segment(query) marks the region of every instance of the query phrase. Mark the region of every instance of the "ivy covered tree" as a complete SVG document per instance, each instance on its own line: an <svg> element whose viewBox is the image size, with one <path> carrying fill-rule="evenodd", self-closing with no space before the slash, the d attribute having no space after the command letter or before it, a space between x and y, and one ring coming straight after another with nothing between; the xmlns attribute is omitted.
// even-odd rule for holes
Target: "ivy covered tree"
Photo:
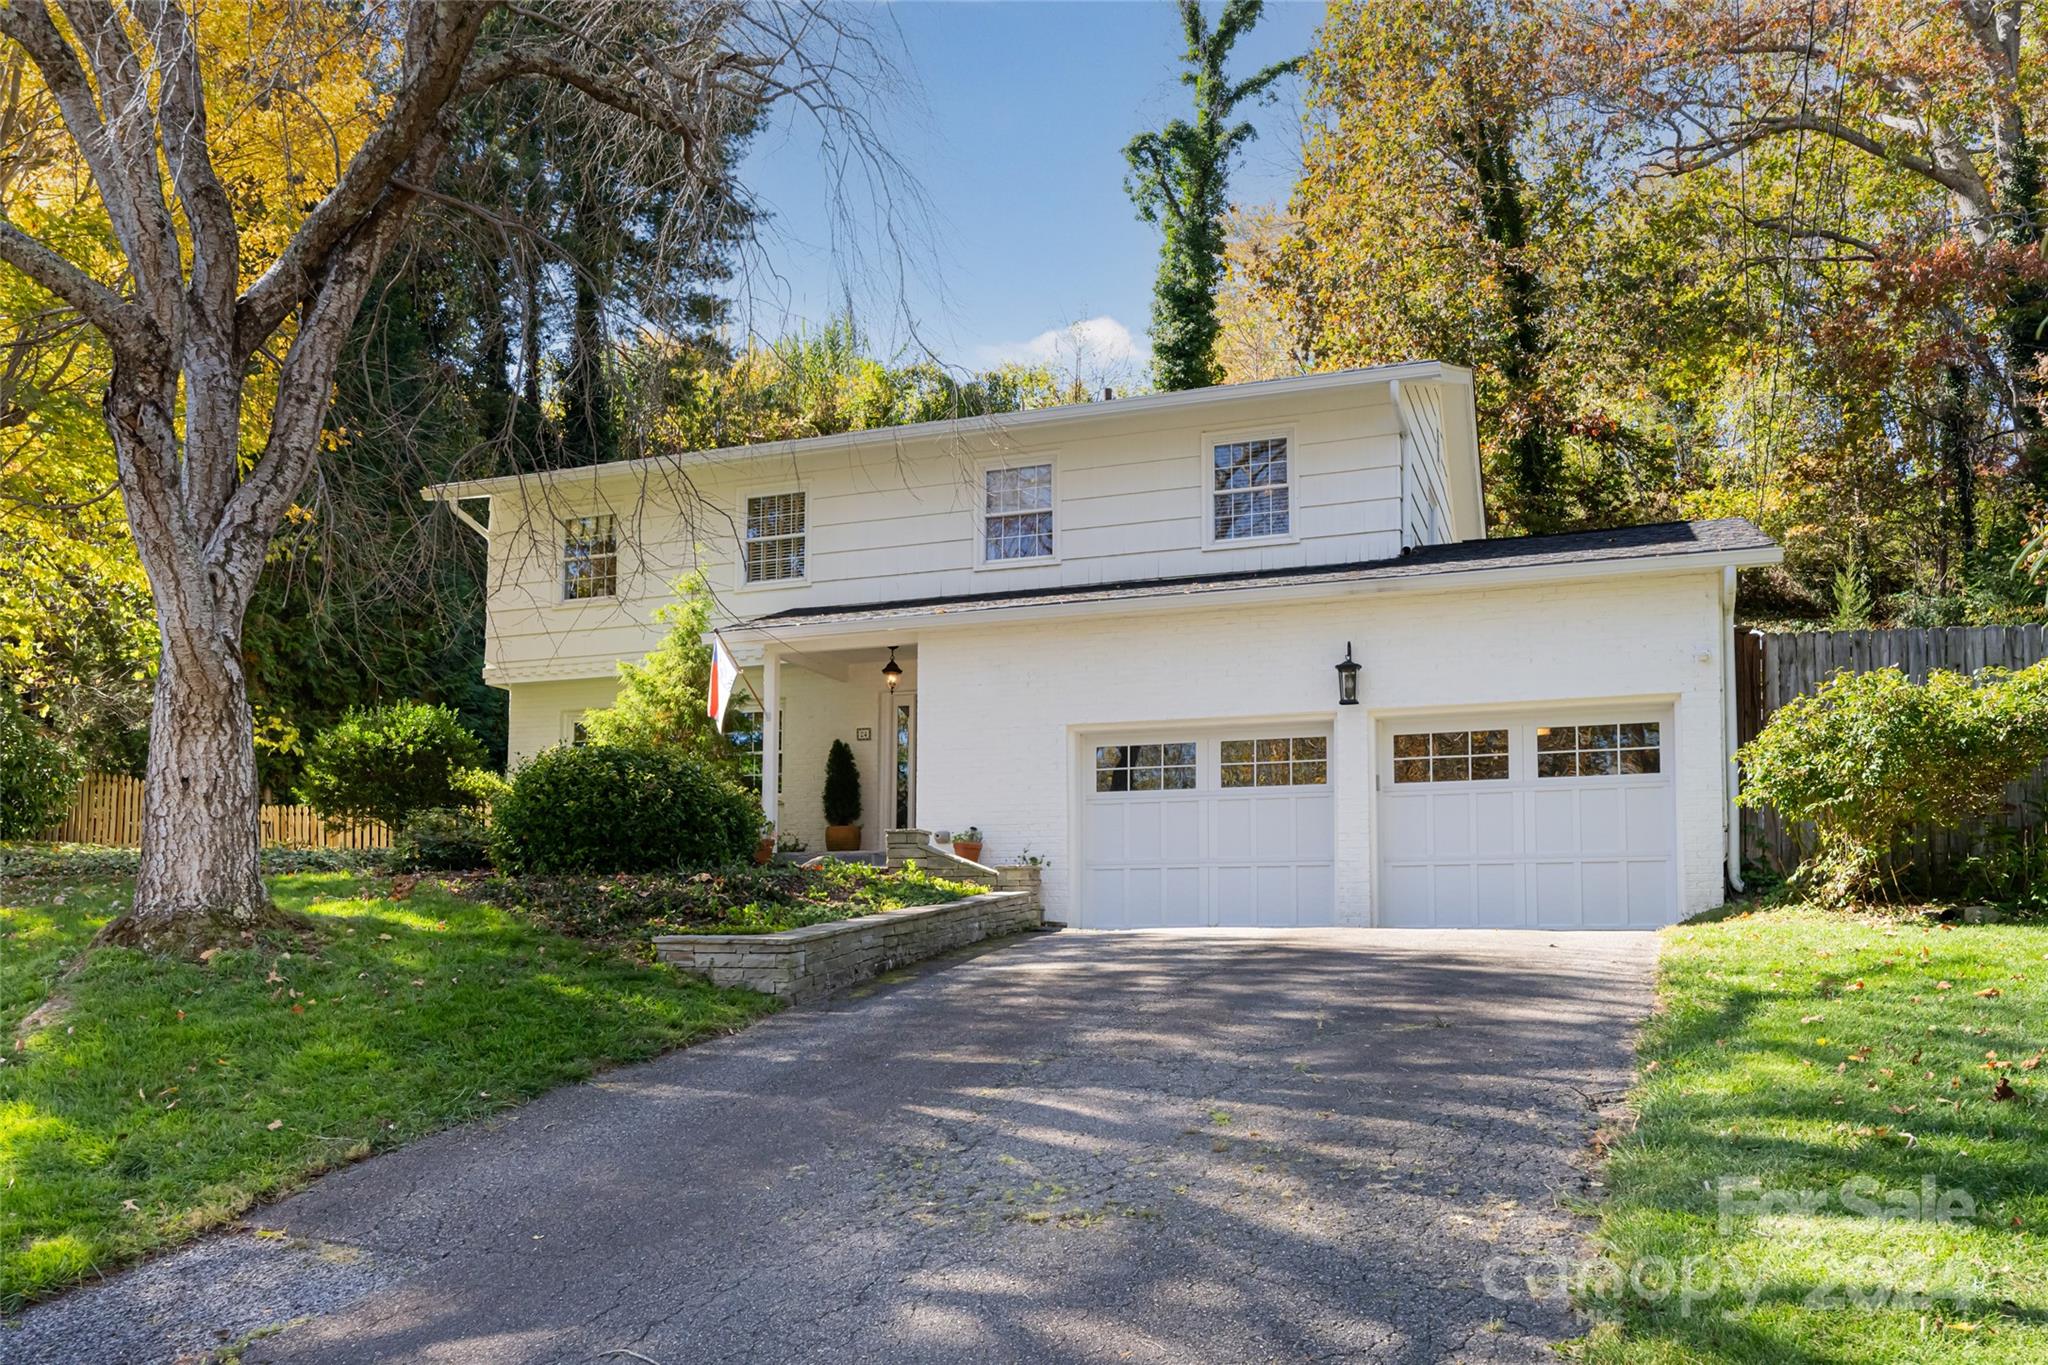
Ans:
<svg viewBox="0 0 2048 1365"><path fill-rule="evenodd" d="M1181 81L1194 91L1195 121L1174 118L1162 130L1141 132L1125 146L1130 171L1125 186L1143 220L1160 225L1164 233L1150 325L1156 387L1165 391L1204 387L1221 381L1216 352L1218 329L1216 293L1224 272L1228 174L1233 157L1257 135L1249 121L1232 122L1241 106L1272 98L1274 83L1297 68L1299 58L1276 62L1242 80L1233 81L1224 68L1234 43L1260 18L1263 0L1227 0L1212 31L1199 0L1180 0L1181 20L1188 44Z"/></svg>

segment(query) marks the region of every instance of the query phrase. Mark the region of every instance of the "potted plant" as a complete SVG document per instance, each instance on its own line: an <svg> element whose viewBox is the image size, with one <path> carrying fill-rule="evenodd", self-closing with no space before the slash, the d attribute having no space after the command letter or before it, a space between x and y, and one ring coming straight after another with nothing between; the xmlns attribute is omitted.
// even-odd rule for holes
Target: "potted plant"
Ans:
<svg viewBox="0 0 2048 1365"><path fill-rule="evenodd" d="M776 827L764 816L759 824L757 844L754 854L754 862L758 865L766 865L773 859L776 842Z"/></svg>
<svg viewBox="0 0 2048 1365"><path fill-rule="evenodd" d="M835 739L828 752L823 793L824 814L827 822L826 849L831 852L854 851L862 846L860 822L862 805L860 778L852 750L844 741Z"/></svg>
<svg viewBox="0 0 2048 1365"><path fill-rule="evenodd" d="M976 826L970 826L953 834L952 846L956 855L971 862L978 862L983 846L983 835Z"/></svg>

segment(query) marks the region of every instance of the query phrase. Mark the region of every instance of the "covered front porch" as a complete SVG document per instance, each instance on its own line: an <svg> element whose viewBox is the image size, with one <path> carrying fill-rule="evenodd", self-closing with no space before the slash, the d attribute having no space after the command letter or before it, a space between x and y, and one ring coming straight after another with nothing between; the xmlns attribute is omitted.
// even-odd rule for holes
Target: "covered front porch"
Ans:
<svg viewBox="0 0 2048 1365"><path fill-rule="evenodd" d="M733 653L743 672L728 705L725 730L739 747L754 756L763 812L776 828L780 840L800 842L808 854L827 852L827 822L822 798L828 754L834 741L844 741L853 754L860 778L861 805L859 851L879 853L886 849L886 831L916 825L917 646L909 639L894 644L894 674L885 673L893 659L890 644L804 647L792 644L734 644Z"/></svg>

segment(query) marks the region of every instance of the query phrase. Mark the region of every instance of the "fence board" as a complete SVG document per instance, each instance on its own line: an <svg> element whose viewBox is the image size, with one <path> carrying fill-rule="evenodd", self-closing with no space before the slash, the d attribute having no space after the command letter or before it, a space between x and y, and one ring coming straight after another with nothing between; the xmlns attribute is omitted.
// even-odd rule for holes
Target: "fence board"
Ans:
<svg viewBox="0 0 2048 1365"><path fill-rule="evenodd" d="M1781 633L1739 632L1736 638L1738 737L1743 743L1754 737L1772 713L1796 696L1809 694L1838 671L1864 672L1895 666L1920 683L1938 668L1973 674L1987 666L2019 669L2048 657L2048 626L2010 626ZM1773 810L1743 810L1743 843L1747 853L1786 873L1796 866L1808 846L1800 831L1786 828ZM2017 827L2039 824L2048 810L2048 767L2007 788L2005 823ZM1977 842L1969 832L1929 828L1915 833L1926 840L1925 869L1935 872L1969 855ZM1744 687L1745 662L1756 683Z"/></svg>
<svg viewBox="0 0 2048 1365"><path fill-rule="evenodd" d="M143 782L125 775L89 773L80 781L68 814L45 837L54 841L134 848L140 841ZM259 808L259 825L263 846L360 850L389 848L393 842L391 829L380 821L358 821L329 826L309 806L266 803Z"/></svg>

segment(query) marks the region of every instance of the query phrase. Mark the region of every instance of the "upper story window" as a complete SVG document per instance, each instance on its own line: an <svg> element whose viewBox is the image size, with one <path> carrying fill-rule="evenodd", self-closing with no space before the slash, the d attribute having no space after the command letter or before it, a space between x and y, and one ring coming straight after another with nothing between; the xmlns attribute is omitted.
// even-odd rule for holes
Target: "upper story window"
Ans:
<svg viewBox="0 0 2048 1365"><path fill-rule="evenodd" d="M564 519L563 528L563 600L568 601L615 596L617 592L617 555L614 517L608 514Z"/></svg>
<svg viewBox="0 0 2048 1365"><path fill-rule="evenodd" d="M1289 441L1282 435L1216 443L1212 447L1213 470L1211 520L1212 539L1216 542L1291 535Z"/></svg>
<svg viewBox="0 0 2048 1365"><path fill-rule="evenodd" d="M984 472L985 487L983 540L985 564L1047 558L1053 555L1053 466L1045 464L989 469Z"/></svg>
<svg viewBox="0 0 2048 1365"><path fill-rule="evenodd" d="M796 491L747 497L744 555L745 580L748 584L804 579L806 575L806 512L804 492Z"/></svg>

